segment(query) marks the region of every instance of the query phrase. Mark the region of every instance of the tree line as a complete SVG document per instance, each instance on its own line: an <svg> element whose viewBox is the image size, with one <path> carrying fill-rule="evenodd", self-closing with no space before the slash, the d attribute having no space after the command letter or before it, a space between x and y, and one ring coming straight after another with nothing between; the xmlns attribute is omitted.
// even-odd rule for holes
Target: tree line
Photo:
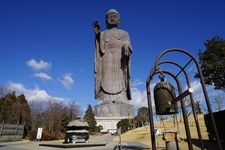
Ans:
<svg viewBox="0 0 225 150"><path fill-rule="evenodd" d="M32 128L31 115L31 111L28 103L24 95L22 94L18 96L16 96L15 92L11 92L1 97L0 100L0 121L1 123L16 124L24 124L25 128L25 134L28 134L28 131Z"/></svg>
<svg viewBox="0 0 225 150"><path fill-rule="evenodd" d="M34 101L28 102L24 94L17 96L15 92L8 92L7 94L1 95L0 100L0 122L10 124L23 124L25 128L24 129L24 136L28 136L30 140L34 140L36 137L37 128L40 127L44 128L43 137L44 140L49 140L63 138L62 132L63 134L66 129L66 125L72 120L77 119L80 115L80 110L79 106L74 102L67 104L61 101L50 100L46 102L40 101Z"/></svg>

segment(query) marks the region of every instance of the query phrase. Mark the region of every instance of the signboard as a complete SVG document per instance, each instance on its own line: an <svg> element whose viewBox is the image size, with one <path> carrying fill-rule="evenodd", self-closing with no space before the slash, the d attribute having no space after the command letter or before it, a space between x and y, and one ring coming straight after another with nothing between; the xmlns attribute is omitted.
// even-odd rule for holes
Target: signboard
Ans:
<svg viewBox="0 0 225 150"><path fill-rule="evenodd" d="M42 135L43 128L38 128L37 133L36 140L40 140Z"/></svg>
<svg viewBox="0 0 225 150"><path fill-rule="evenodd" d="M154 132L156 136L158 136L162 134L160 129L156 129L158 128L154 129Z"/></svg>

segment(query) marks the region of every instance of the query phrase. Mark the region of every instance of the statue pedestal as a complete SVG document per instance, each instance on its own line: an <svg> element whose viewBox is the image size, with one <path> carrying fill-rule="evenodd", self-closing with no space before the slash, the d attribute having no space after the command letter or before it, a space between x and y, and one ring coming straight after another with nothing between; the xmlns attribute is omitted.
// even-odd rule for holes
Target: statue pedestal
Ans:
<svg viewBox="0 0 225 150"><path fill-rule="evenodd" d="M112 134L116 133L117 129L117 123L122 119L128 118L132 118L133 116L133 105L132 105L128 103L120 102L121 101L117 102L111 101L113 102L108 101L110 102L106 102L96 105L94 108L95 113L95 117L97 124L97 125L101 125L103 128L104 129L100 131L103 132L109 132Z"/></svg>
<svg viewBox="0 0 225 150"><path fill-rule="evenodd" d="M113 134L115 134L117 131L117 123L121 120L129 117L127 117L127 116L125 117L95 117L96 123L97 121L97 126L101 125L103 128L101 131L102 132L107 132Z"/></svg>

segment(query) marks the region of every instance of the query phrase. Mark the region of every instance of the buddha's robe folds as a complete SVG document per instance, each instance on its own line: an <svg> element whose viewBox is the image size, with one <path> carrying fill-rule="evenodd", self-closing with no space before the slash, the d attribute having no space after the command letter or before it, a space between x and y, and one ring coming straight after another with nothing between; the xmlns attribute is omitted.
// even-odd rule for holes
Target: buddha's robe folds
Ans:
<svg viewBox="0 0 225 150"><path fill-rule="evenodd" d="M123 30L116 28L108 29L100 33L100 37L95 39L95 98L104 101L125 101L131 99L130 84L130 56L124 55L124 47L128 47L131 53L131 48L129 36L127 32Z"/></svg>

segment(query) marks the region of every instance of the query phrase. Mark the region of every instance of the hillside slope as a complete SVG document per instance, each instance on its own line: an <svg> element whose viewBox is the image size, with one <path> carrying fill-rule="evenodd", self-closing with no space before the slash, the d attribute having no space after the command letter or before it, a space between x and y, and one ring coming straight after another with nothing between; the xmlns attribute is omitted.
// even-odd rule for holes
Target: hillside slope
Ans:
<svg viewBox="0 0 225 150"><path fill-rule="evenodd" d="M136 130L131 130L123 134L122 133L121 140L124 142L139 142L148 146L151 147L151 146L150 130L149 126L150 125L139 128L135 129ZM191 136L193 145L193 148L196 150L201 149L200 147L200 143L198 139L198 136L194 120L193 116L192 115L188 117L189 127L191 132ZM202 115L198 115L198 119L202 137L204 144L204 145L207 149L211 149L212 145L211 146L208 140L208 133L207 133L204 121L204 116ZM179 131L181 140L180 145L181 143L181 149L188 149L188 146L186 140L186 136L184 124L183 122L180 122L180 118L178 118ZM178 131L177 127L175 126L174 125L173 120L165 120L164 123L166 128L166 132L171 131ZM157 135L156 140L157 147L165 147L165 143L162 139L162 136L158 136ZM159 130L162 132L164 132L163 123L161 122L157 122L159 123L155 123L155 128L161 129ZM113 139L115 141L119 141L119 137L118 136Z"/></svg>

